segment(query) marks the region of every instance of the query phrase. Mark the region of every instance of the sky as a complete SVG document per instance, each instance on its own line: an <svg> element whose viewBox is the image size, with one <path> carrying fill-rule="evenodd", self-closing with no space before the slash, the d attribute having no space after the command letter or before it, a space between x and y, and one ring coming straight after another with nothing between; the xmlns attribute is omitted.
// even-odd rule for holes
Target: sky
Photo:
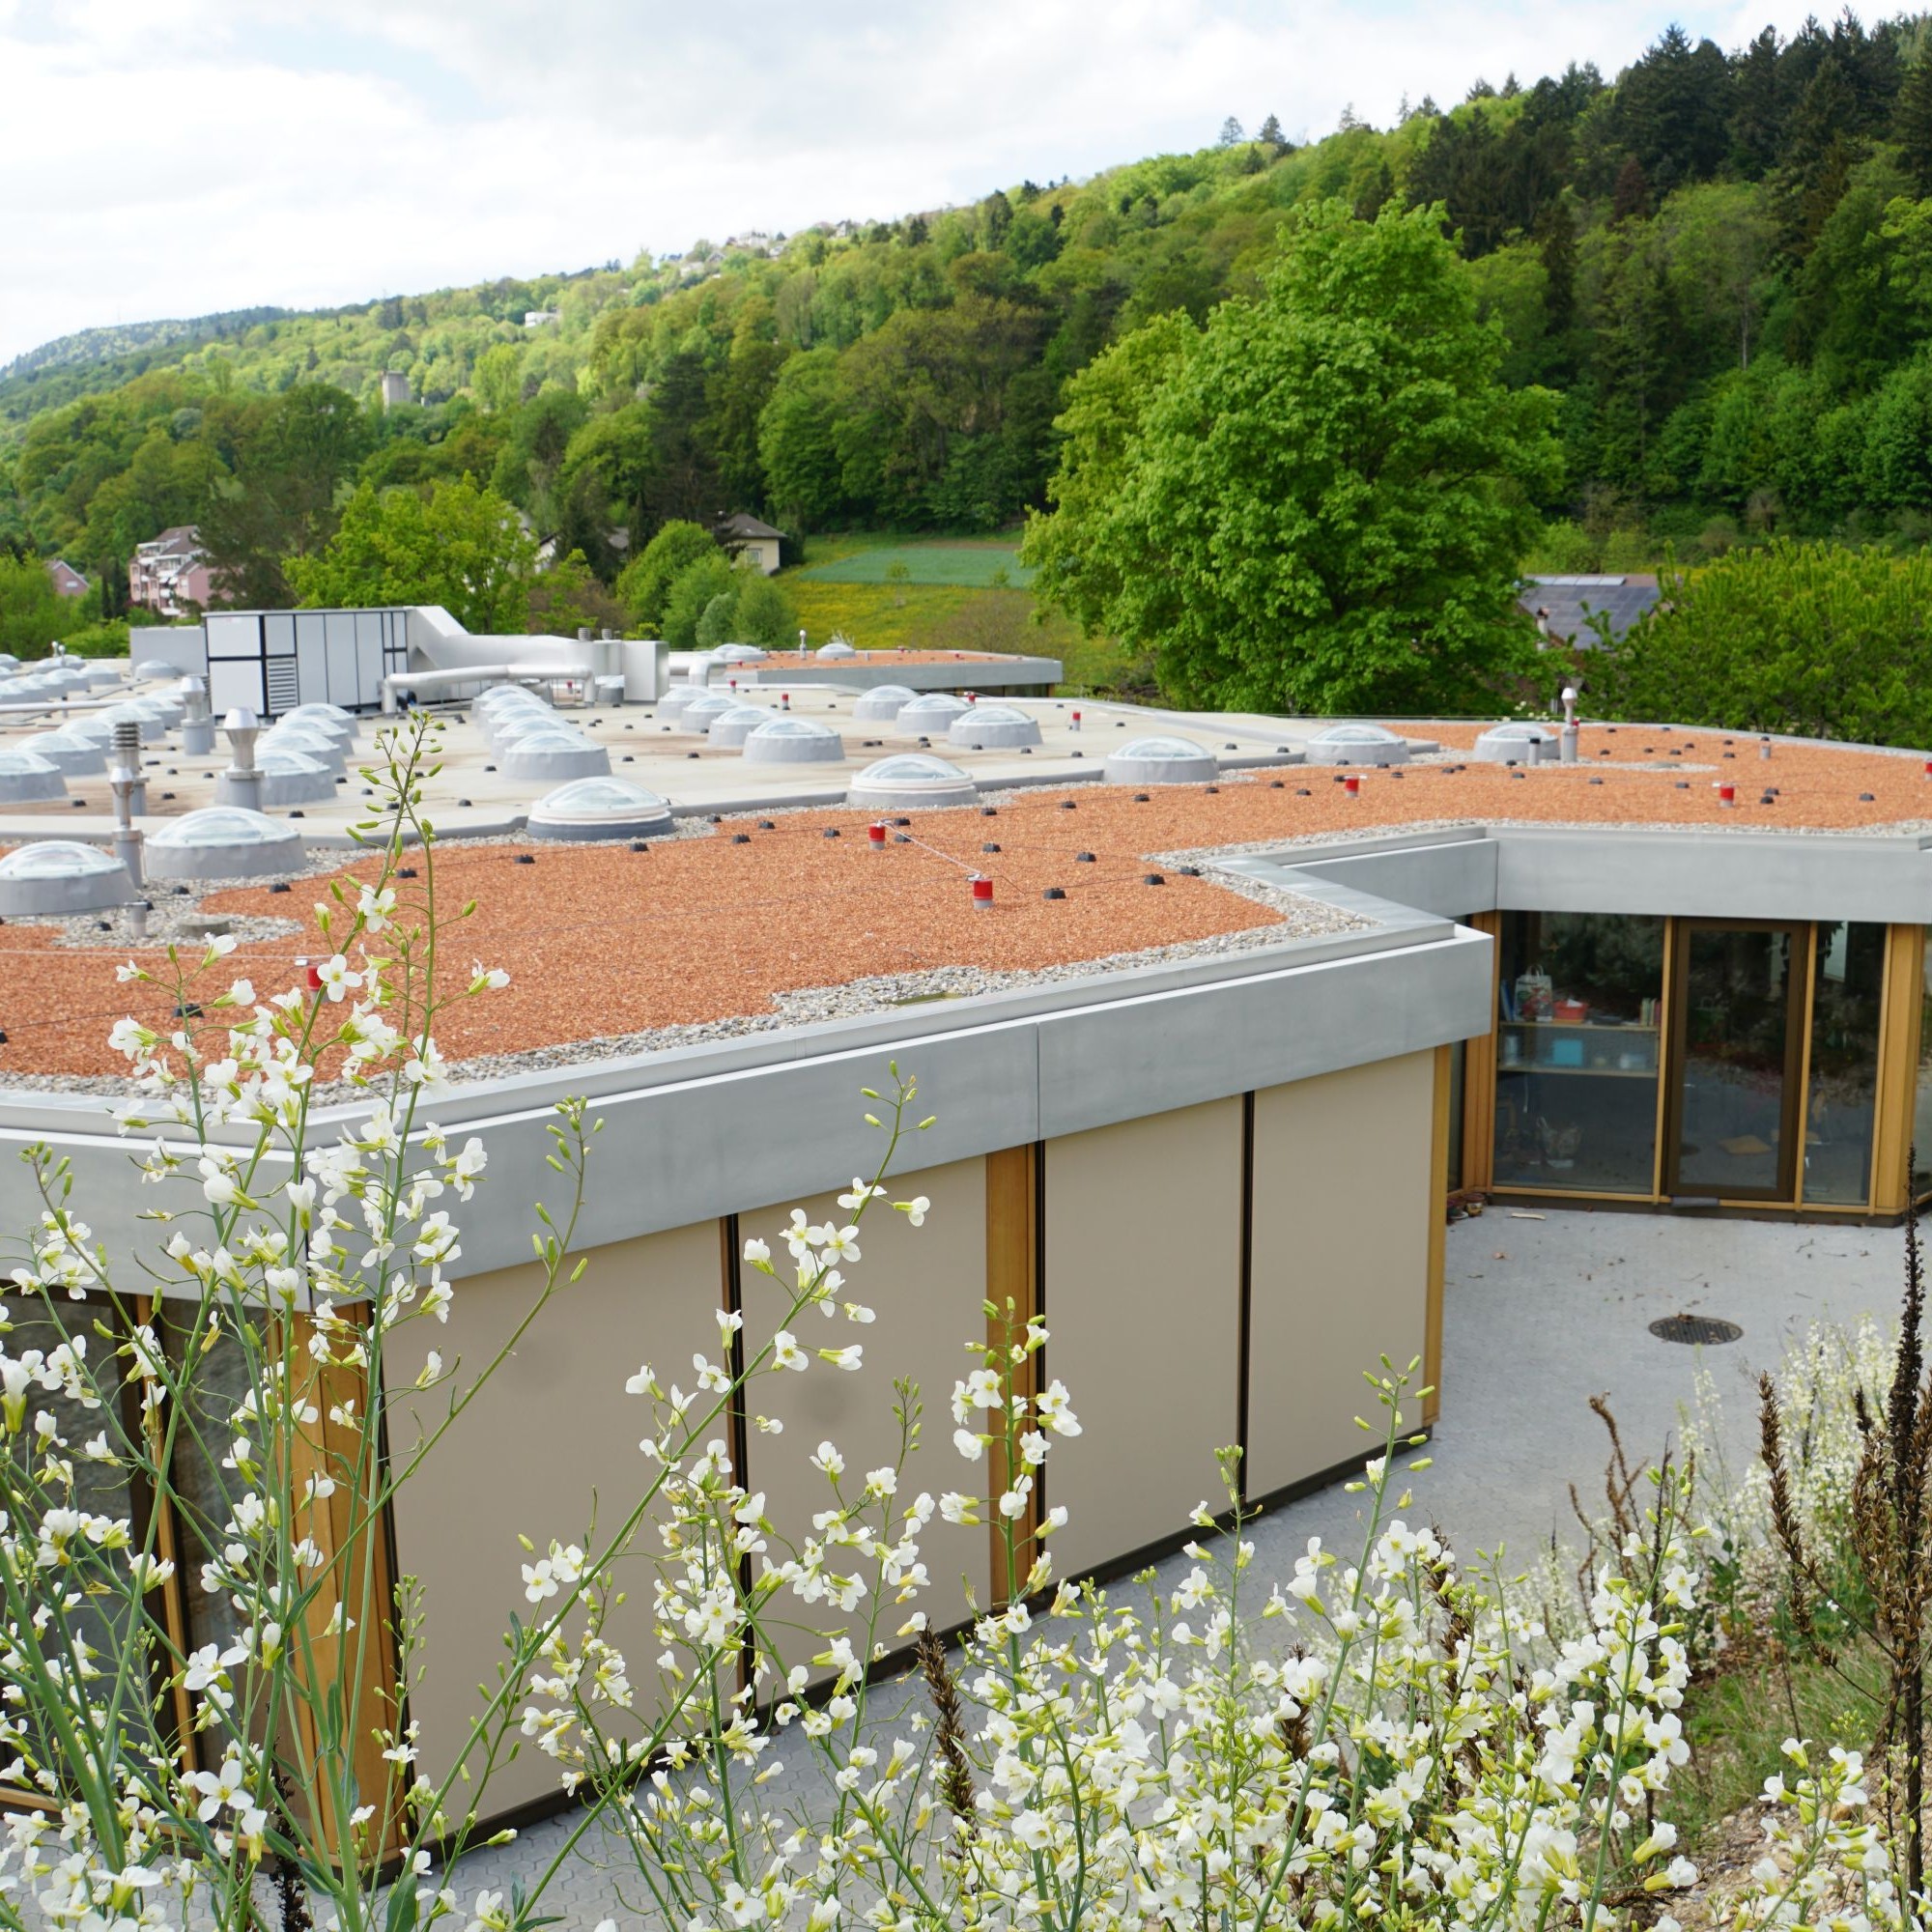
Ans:
<svg viewBox="0 0 1932 1932"><path fill-rule="evenodd" d="M1768 23L1790 33L1812 7L1776 0L1678 8L1629 0L820 0L805 6L728 8L663 0L0 0L0 80L9 140L0 179L0 230L11 237L0 289L0 361L78 327L246 307L328 305L668 253L745 230L792 231L819 220L878 218L977 199L994 187L1084 175L1147 154L1207 146L1231 113L1251 131L1271 112L1293 139L1328 132L1346 108L1380 127L1426 93L1449 105L1477 78L1530 80L1582 59L1614 75L1673 19L1732 48Z"/></svg>

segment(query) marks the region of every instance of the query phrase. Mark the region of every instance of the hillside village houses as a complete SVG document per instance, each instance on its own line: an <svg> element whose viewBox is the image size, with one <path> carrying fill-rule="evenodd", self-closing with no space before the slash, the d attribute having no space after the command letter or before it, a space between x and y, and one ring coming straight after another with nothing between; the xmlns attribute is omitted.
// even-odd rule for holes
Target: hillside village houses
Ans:
<svg viewBox="0 0 1932 1932"><path fill-rule="evenodd" d="M172 526L151 541L137 545L129 566L128 603L170 618L191 614L211 603L211 576L196 526Z"/></svg>
<svg viewBox="0 0 1932 1932"><path fill-rule="evenodd" d="M49 558L46 563L46 569L56 594L64 598L77 598L85 595L90 586L86 577L61 558Z"/></svg>

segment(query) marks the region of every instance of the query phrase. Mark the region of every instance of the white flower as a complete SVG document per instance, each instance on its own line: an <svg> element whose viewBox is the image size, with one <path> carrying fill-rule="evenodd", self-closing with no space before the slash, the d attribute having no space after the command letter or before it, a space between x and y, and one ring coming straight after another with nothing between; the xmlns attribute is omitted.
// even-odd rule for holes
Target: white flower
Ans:
<svg viewBox="0 0 1932 1932"><path fill-rule="evenodd" d="M748 1238L744 1245L744 1260L750 1264L758 1265L770 1263L771 1251L768 1243L761 1239Z"/></svg>
<svg viewBox="0 0 1932 1932"><path fill-rule="evenodd" d="M448 1087L446 1063L433 1039L425 1037L420 1043L416 1052L404 1066L405 1078L428 1092L439 1092Z"/></svg>
<svg viewBox="0 0 1932 1932"><path fill-rule="evenodd" d="M810 1459L813 1465L834 1479L843 1473L845 1465L842 1456L833 1443L827 1440L819 1444L816 1454Z"/></svg>
<svg viewBox="0 0 1932 1932"><path fill-rule="evenodd" d="M344 999L348 990L363 984L363 976L351 971L346 956L337 953L316 970L321 986L330 1001L338 1003Z"/></svg>
<svg viewBox="0 0 1932 1932"><path fill-rule="evenodd" d="M808 1367L810 1357L798 1345L794 1336L788 1331L781 1329L775 1335L773 1341L773 1357L775 1366L783 1370L802 1372Z"/></svg>
<svg viewBox="0 0 1932 1932"><path fill-rule="evenodd" d="M1011 1833L1016 1841L1030 1850L1042 1850L1050 1841L1051 1833L1049 1822L1044 1815L1030 1809L1021 1811L1012 1820Z"/></svg>
<svg viewBox="0 0 1932 1932"><path fill-rule="evenodd" d="M863 1345L855 1344L842 1349L822 1349L817 1351L820 1358L838 1369L850 1372L859 1370L863 1365Z"/></svg>
<svg viewBox="0 0 1932 1932"><path fill-rule="evenodd" d="M1081 1427L1070 1406L1069 1393L1059 1379L1055 1379L1037 1400L1036 1408L1047 1430L1066 1437L1081 1435Z"/></svg>
<svg viewBox="0 0 1932 1932"><path fill-rule="evenodd" d="M526 1599L533 1604L539 1604L557 1594L559 1586L574 1584L582 1575L583 1551L576 1546L566 1548L552 1544L550 1554L533 1565L522 1565Z"/></svg>
<svg viewBox="0 0 1932 1932"><path fill-rule="evenodd" d="M955 1431L953 1440L955 1448L961 1456L971 1463L980 1461L983 1452L983 1443L980 1435L962 1428Z"/></svg>
<svg viewBox="0 0 1932 1932"><path fill-rule="evenodd" d="M896 1210L905 1214L913 1228L922 1227L930 1207L929 1198L919 1196L908 1202L894 1204Z"/></svg>
<svg viewBox="0 0 1932 1932"><path fill-rule="evenodd" d="M200 1796L198 1815L203 1822L213 1821L225 1806L238 1806L244 1776L241 1758L231 1750L217 1772L201 1771L189 1774L186 1781Z"/></svg>

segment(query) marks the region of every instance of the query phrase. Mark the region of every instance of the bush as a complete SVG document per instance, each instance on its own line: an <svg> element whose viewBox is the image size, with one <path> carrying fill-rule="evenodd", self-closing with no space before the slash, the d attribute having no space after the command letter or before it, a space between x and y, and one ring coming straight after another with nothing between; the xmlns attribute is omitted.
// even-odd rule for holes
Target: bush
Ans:
<svg viewBox="0 0 1932 1932"><path fill-rule="evenodd" d="M1666 599L1631 629L1593 683L1609 715L1748 731L1782 732L1901 746L1932 746L1932 557L1777 538L1759 548L1732 552L1691 572L1665 568Z"/></svg>
<svg viewBox="0 0 1932 1932"><path fill-rule="evenodd" d="M707 602L696 627L695 641L699 648L709 650L734 640L734 616L737 600L731 591L720 591Z"/></svg>
<svg viewBox="0 0 1932 1932"><path fill-rule="evenodd" d="M24 661L45 656L49 645L78 616L70 604L56 593L43 561L35 556L12 557L0 552L0 648Z"/></svg>
<svg viewBox="0 0 1932 1932"><path fill-rule="evenodd" d="M724 554L710 534L698 525L686 521L668 522L618 577L614 587L618 598L640 636L656 636L666 621L666 606L672 585L681 573L699 560Z"/></svg>
<svg viewBox="0 0 1932 1932"><path fill-rule="evenodd" d="M787 591L777 580L753 571L739 589L735 617L738 639L773 650L795 644L798 626L797 611Z"/></svg>
<svg viewBox="0 0 1932 1932"><path fill-rule="evenodd" d="M738 584L729 561L714 544L709 554L700 555L677 574L665 599L659 633L674 649L689 650L699 648L697 630L713 600L722 595L734 599Z"/></svg>
<svg viewBox="0 0 1932 1932"><path fill-rule="evenodd" d="M68 655L92 659L111 659L131 655L129 625L124 620L109 620L68 634L61 639Z"/></svg>

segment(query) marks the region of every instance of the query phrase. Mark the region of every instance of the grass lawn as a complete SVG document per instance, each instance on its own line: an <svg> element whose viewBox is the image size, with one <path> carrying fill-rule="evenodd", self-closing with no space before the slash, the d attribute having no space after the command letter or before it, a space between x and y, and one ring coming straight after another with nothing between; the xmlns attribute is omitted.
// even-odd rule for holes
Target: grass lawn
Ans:
<svg viewBox="0 0 1932 1932"><path fill-rule="evenodd" d="M1016 542L1007 538L969 539L957 538L910 539L868 532L816 537L807 544L807 562L792 575L792 580L884 585L896 580L888 574L902 566L906 575L897 581L906 585L984 588L1028 587L1034 574L1018 562Z"/></svg>
<svg viewBox="0 0 1932 1932"><path fill-rule="evenodd" d="M1062 695L1156 696L1151 674L1107 639L1085 639L1071 622L1056 612L1039 612L1026 586L1033 575L1018 567L1013 538L911 538L891 532L838 532L809 538L804 564L786 570L781 579L814 647L839 633L858 648L989 651L1058 658L1065 668ZM889 582L884 573L895 561L906 563L906 580ZM1010 587L992 583L999 569L1008 571Z"/></svg>
<svg viewBox="0 0 1932 1932"><path fill-rule="evenodd" d="M1136 675L1136 667L1111 639L1084 639L1075 625L1059 613L1047 612L1037 622L1034 598L1024 589L975 589L958 585L847 582L788 571L783 580L813 648L838 632L859 649L899 649L985 651L1055 657L1064 664L1063 695L1087 696L1107 693L1153 697L1151 678Z"/></svg>

